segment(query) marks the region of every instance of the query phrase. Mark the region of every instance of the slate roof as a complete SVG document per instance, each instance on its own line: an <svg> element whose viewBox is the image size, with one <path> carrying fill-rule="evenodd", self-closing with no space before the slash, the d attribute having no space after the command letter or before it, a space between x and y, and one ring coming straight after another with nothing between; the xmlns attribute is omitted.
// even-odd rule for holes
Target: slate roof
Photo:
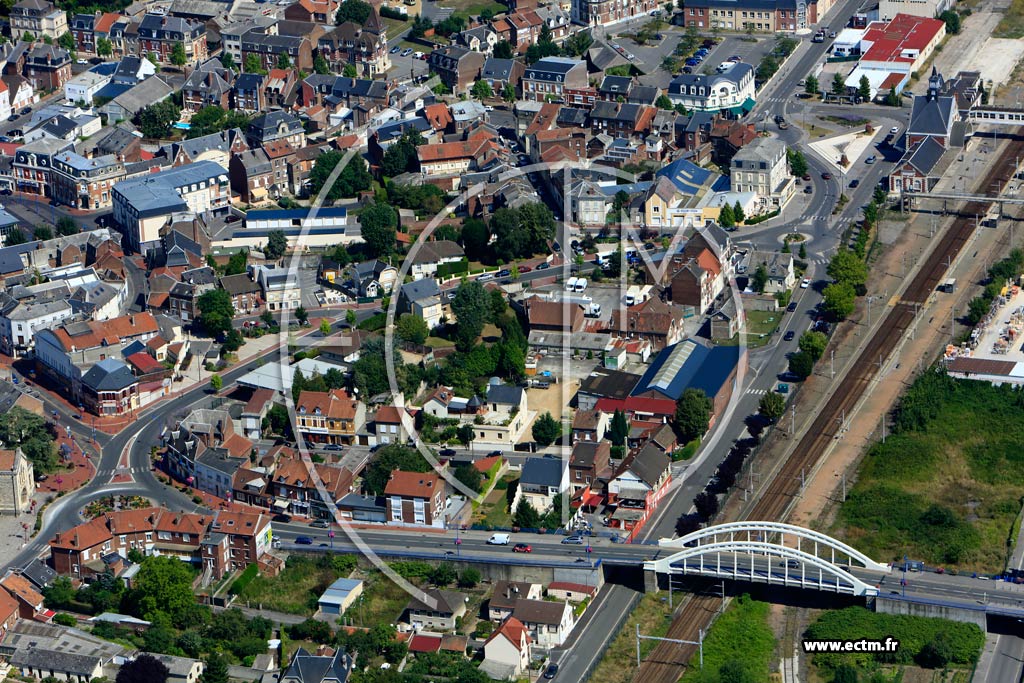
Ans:
<svg viewBox="0 0 1024 683"><path fill-rule="evenodd" d="M902 163L908 164L924 176L929 176L939 163L945 151L942 145L933 137L927 137L908 151Z"/></svg>
<svg viewBox="0 0 1024 683"><path fill-rule="evenodd" d="M914 134L944 136L948 134L947 124L951 119L955 105L955 98L948 96L941 96L931 99L925 96L914 97L910 121L906 131L909 136Z"/></svg>
<svg viewBox="0 0 1024 683"><path fill-rule="evenodd" d="M404 298L411 302L416 302L431 298L440 296L440 290L437 282L432 278L426 278L419 280L404 284L401 289L401 293Z"/></svg>
<svg viewBox="0 0 1024 683"><path fill-rule="evenodd" d="M501 383L493 383L488 386L487 395L487 402L498 404L516 406L520 405L523 393L523 388Z"/></svg>
<svg viewBox="0 0 1024 683"><path fill-rule="evenodd" d="M512 72L515 62L511 59L497 58L491 57L486 60L481 71L481 79L486 80L491 80L508 81L511 77Z"/></svg>
<svg viewBox="0 0 1024 683"><path fill-rule="evenodd" d="M523 78L531 80L556 81L562 81L567 73L575 67L584 63L577 59L561 57L546 57L526 68Z"/></svg>
<svg viewBox="0 0 1024 683"><path fill-rule="evenodd" d="M465 605L466 595L460 592L435 589L424 591L428 597L438 602L433 606L425 603L416 596L411 597L407 605L407 609L411 611L423 611L453 614L457 612L460 605Z"/></svg>
<svg viewBox="0 0 1024 683"><path fill-rule="evenodd" d="M526 458L523 464L520 479L520 484L560 488L562 479L563 462L561 458L538 457Z"/></svg>
<svg viewBox="0 0 1024 683"><path fill-rule="evenodd" d="M671 458L654 444L649 443L632 457L625 460L616 474L616 477L628 470L639 478L650 487L654 488L671 462Z"/></svg>
<svg viewBox="0 0 1024 683"><path fill-rule="evenodd" d="M98 362L85 373L82 378L82 383L95 391L118 391L134 384L137 380L127 365L122 361L112 358L107 358Z"/></svg>
<svg viewBox="0 0 1024 683"><path fill-rule="evenodd" d="M353 666L353 658L340 648L333 656L317 656L311 654L300 646L296 651L291 662L281 678L282 683L289 683L293 681L305 683L346 683Z"/></svg>

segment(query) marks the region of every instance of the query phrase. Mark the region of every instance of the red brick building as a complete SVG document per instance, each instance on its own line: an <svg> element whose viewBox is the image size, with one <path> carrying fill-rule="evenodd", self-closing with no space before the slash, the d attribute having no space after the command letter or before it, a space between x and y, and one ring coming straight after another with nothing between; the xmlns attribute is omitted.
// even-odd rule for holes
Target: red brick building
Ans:
<svg viewBox="0 0 1024 683"><path fill-rule="evenodd" d="M444 479L434 473L424 473L395 470L386 485L385 494L387 509L387 520L389 524L444 527L445 491Z"/></svg>

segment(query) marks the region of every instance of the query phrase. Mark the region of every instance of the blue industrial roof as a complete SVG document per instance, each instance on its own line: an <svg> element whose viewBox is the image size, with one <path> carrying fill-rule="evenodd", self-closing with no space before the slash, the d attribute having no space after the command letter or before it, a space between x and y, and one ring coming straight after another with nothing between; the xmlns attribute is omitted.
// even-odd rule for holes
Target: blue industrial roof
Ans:
<svg viewBox="0 0 1024 683"><path fill-rule="evenodd" d="M654 391L676 401L687 388L702 389L707 396L715 397L738 363L738 347L718 347L708 348L689 339L663 349L656 358L633 391L632 396Z"/></svg>
<svg viewBox="0 0 1024 683"><path fill-rule="evenodd" d="M656 172L656 177L665 177L669 180L684 194L693 195L697 193L701 187L707 183L713 172L707 169L702 168L687 159L680 158Z"/></svg>
<svg viewBox="0 0 1024 683"><path fill-rule="evenodd" d="M257 220L303 219L312 215L312 209L284 209L272 210L251 210L246 215L246 221ZM332 218L333 217L347 217L347 207L321 207L316 212L316 217Z"/></svg>

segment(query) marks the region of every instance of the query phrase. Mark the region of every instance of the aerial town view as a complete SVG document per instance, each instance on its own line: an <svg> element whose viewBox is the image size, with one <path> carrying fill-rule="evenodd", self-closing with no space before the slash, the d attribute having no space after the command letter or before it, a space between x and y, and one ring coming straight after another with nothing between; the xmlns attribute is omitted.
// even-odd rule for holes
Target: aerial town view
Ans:
<svg viewBox="0 0 1024 683"><path fill-rule="evenodd" d="M0 683L1024 683L1024 0L390 0L1 0L0 5Z"/></svg>

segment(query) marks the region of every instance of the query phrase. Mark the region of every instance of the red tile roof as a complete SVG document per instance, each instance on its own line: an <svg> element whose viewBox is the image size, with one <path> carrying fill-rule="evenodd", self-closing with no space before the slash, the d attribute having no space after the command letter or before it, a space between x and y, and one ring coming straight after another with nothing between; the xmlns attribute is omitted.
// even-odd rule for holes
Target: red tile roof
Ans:
<svg viewBox="0 0 1024 683"><path fill-rule="evenodd" d="M441 645L441 635L436 635L418 634L413 635L408 645L409 652L418 652L422 653L435 652L439 652Z"/></svg>
<svg viewBox="0 0 1024 683"><path fill-rule="evenodd" d="M523 642L527 644L532 642L527 629L521 621L514 617L509 617L498 627L486 642L488 643L500 636L505 638L514 645L518 650ZM525 635L525 642L523 637Z"/></svg>
<svg viewBox="0 0 1024 683"><path fill-rule="evenodd" d="M2 580L0 583L9 593L35 609L39 607L43 604L43 597L24 576L16 574L11 574Z"/></svg>
<svg viewBox="0 0 1024 683"><path fill-rule="evenodd" d="M327 392L307 391L301 391L295 405L297 414L319 414L338 419L347 419L352 420L357 416L358 402L341 389L333 389Z"/></svg>
<svg viewBox="0 0 1024 683"><path fill-rule="evenodd" d="M474 461L473 467L482 473L487 473L494 465L502 460L501 456L497 455Z"/></svg>
<svg viewBox="0 0 1024 683"><path fill-rule="evenodd" d="M628 412L638 412L669 416L675 416L676 403L669 399L663 399L636 397L630 397L626 399L619 399L603 398L599 399L595 407L599 411L612 414L616 409Z"/></svg>
<svg viewBox="0 0 1024 683"><path fill-rule="evenodd" d="M549 584L548 586L548 590L560 590L578 593L584 593L589 595L593 595L596 589L592 586L571 582L557 581Z"/></svg>
<svg viewBox="0 0 1024 683"><path fill-rule="evenodd" d="M388 481L385 490L385 496L397 496L409 498L421 498L428 499L432 498L435 492L443 487L442 481L436 473L424 473L395 470Z"/></svg>
<svg viewBox="0 0 1024 683"><path fill-rule="evenodd" d="M154 372L158 372L164 369L163 365L151 356L144 352L138 352L128 356L126 359L139 373L146 374Z"/></svg>
<svg viewBox="0 0 1024 683"><path fill-rule="evenodd" d="M382 406L377 409L375 421L391 424L400 424L402 420L401 414L399 408L392 406Z"/></svg>

